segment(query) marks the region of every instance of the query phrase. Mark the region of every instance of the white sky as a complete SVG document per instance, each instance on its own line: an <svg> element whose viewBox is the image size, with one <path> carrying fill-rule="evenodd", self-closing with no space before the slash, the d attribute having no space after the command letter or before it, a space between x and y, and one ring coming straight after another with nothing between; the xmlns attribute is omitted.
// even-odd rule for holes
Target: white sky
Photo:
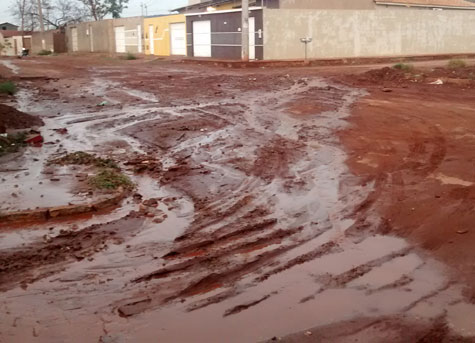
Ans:
<svg viewBox="0 0 475 343"><path fill-rule="evenodd" d="M132 16L136 16L141 15L141 3L145 3L148 8L148 15L161 14L168 13L172 9L180 7L186 5L187 0L129 0L128 8L124 11L122 15L123 17ZM14 2L14 0L0 0L0 23L5 22L11 22L18 25L15 19L11 17L9 9ZM73 1L78 1L76 0L70 0Z"/></svg>

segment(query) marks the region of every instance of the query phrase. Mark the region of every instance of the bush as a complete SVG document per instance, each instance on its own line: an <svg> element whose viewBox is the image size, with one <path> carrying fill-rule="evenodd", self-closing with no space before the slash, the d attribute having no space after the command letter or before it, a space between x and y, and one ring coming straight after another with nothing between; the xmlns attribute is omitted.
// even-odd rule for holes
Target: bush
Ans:
<svg viewBox="0 0 475 343"><path fill-rule="evenodd" d="M53 53L49 50L42 50L38 52L38 55L43 56L51 55Z"/></svg>
<svg viewBox="0 0 475 343"><path fill-rule="evenodd" d="M112 169L108 169L104 168L99 171L95 176L89 178L89 185L95 188L103 190L115 190L122 186L125 189L132 189L134 186L130 179L125 175L117 171Z"/></svg>
<svg viewBox="0 0 475 343"><path fill-rule="evenodd" d="M17 88L15 84L11 81L5 81L7 82L0 83L0 93L6 94L13 95L17 92Z"/></svg>
<svg viewBox="0 0 475 343"><path fill-rule="evenodd" d="M393 68L396 69L408 72L412 71L414 69L413 65L409 64L402 63L398 63L394 65Z"/></svg>
<svg viewBox="0 0 475 343"><path fill-rule="evenodd" d="M94 155L81 151L76 151L78 152L71 153L59 158L50 161L50 164L67 165L92 165L99 168L104 168L119 169L119 167L113 160L109 159L105 159L97 157Z"/></svg>
<svg viewBox="0 0 475 343"><path fill-rule="evenodd" d="M7 135L6 137L0 136L0 156L1 156L8 153L16 152L22 147L26 146L25 139L26 141L26 134L23 132L19 132L21 133L11 134Z"/></svg>
<svg viewBox="0 0 475 343"><path fill-rule="evenodd" d="M458 59L451 59L448 63L448 68L453 69L463 68L467 66L466 65L465 61Z"/></svg>
<svg viewBox="0 0 475 343"><path fill-rule="evenodd" d="M128 60L136 60L137 58L135 55L129 52L129 53L126 54L125 59Z"/></svg>

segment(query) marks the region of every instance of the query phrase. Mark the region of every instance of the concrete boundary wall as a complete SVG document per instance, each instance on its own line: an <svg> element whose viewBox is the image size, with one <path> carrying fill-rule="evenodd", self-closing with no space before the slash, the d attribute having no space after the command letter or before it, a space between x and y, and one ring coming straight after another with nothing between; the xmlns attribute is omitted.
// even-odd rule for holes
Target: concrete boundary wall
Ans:
<svg viewBox="0 0 475 343"><path fill-rule="evenodd" d="M446 11L392 10L377 11L367 10L304 10L282 9L264 9L264 59L272 60L279 59L302 59L304 55L304 44L300 42L300 38L312 36L313 40L308 46L308 58L340 58L447 54L470 53L475 53L475 11Z"/></svg>
<svg viewBox="0 0 475 343"><path fill-rule="evenodd" d="M143 17L131 17L129 18L109 19L68 25L66 30L67 46L69 52L88 52L115 53L117 52L115 32L116 27L124 27L124 42L126 52L135 53L139 53L143 52ZM77 34L77 50L73 50L73 29Z"/></svg>

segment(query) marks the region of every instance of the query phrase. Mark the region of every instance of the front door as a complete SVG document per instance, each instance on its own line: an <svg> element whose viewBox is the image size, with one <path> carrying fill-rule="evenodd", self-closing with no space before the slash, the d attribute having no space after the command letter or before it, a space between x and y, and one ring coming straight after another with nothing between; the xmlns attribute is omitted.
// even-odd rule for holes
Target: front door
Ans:
<svg viewBox="0 0 475 343"><path fill-rule="evenodd" d="M149 44L150 54L153 55L155 54L154 43L154 27L153 25L149 25Z"/></svg>
<svg viewBox="0 0 475 343"><path fill-rule="evenodd" d="M77 52L78 50L78 35L77 28L72 28L71 30L72 46L72 50L73 52Z"/></svg>
<svg viewBox="0 0 475 343"><path fill-rule="evenodd" d="M255 37L256 33L255 26L255 19L254 17L250 17L249 20L249 58L250 60L254 60L256 58L255 55Z"/></svg>
<svg viewBox="0 0 475 343"><path fill-rule="evenodd" d="M170 25L171 47L171 55L186 55L186 30L185 23L174 23Z"/></svg>
<svg viewBox="0 0 475 343"><path fill-rule="evenodd" d="M211 21L193 21L193 55L196 57L211 57Z"/></svg>
<svg viewBox="0 0 475 343"><path fill-rule="evenodd" d="M125 53L126 51L125 38L125 28L124 26L114 27L115 36L116 50L117 53Z"/></svg>

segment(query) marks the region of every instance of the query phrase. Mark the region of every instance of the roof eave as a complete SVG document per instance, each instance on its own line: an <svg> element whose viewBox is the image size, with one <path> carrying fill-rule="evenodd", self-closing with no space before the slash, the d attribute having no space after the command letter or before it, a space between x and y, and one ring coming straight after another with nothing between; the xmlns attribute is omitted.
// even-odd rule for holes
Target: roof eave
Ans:
<svg viewBox="0 0 475 343"><path fill-rule="evenodd" d="M379 1L375 1L376 4L379 5L399 6L404 7L416 7L431 8L452 9L471 10L475 10L475 5L474 7L464 6L458 6L438 5L432 5L416 4L412 4L408 3L408 4Z"/></svg>

